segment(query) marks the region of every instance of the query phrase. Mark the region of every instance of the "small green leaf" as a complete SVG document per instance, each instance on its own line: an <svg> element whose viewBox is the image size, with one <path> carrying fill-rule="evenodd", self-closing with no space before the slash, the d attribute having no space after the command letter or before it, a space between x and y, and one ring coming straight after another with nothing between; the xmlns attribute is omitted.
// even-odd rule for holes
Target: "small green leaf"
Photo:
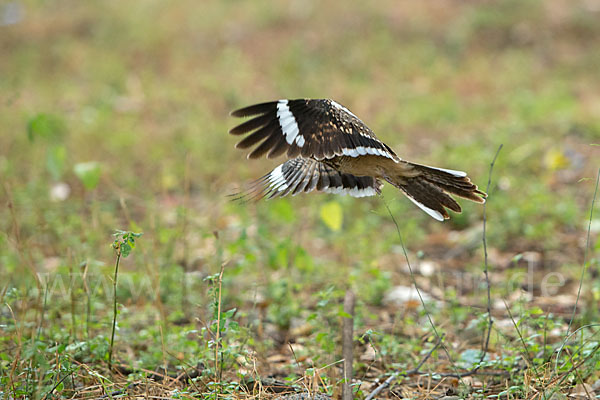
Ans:
<svg viewBox="0 0 600 400"><path fill-rule="evenodd" d="M543 315L544 313L544 312L541 308L536 306L537 307L533 307L529 310L531 315Z"/></svg>
<svg viewBox="0 0 600 400"><path fill-rule="evenodd" d="M61 145L57 145L59 146L54 146L48 149L47 154L46 163L46 167L48 171L54 180L57 181L61 178L64 171L64 166L67 156L67 152L65 147Z"/></svg>
<svg viewBox="0 0 600 400"><path fill-rule="evenodd" d="M125 242L120 245L120 249L122 257L126 258L130 253L132 249L132 248L129 244Z"/></svg>
<svg viewBox="0 0 600 400"><path fill-rule="evenodd" d="M323 222L333 231L339 231L341 228L343 220L343 214L342 209L339 203L335 201L331 201L322 205L320 211L320 216Z"/></svg>
<svg viewBox="0 0 600 400"><path fill-rule="evenodd" d="M64 134L66 129L63 121L59 117L49 114L40 113L31 118L28 122L27 127L27 134L30 141L33 142L36 137L48 140L59 140Z"/></svg>
<svg viewBox="0 0 600 400"><path fill-rule="evenodd" d="M119 230L115 230L115 233L112 234L115 238L111 246L124 258L128 256L135 247L135 239L141 237L144 233L139 233L127 231Z"/></svg>
<svg viewBox="0 0 600 400"><path fill-rule="evenodd" d="M477 364L478 364L480 359L481 359L481 352L477 349L466 349L460 354L460 358L459 362L461 363L464 368L471 368Z"/></svg>
<svg viewBox="0 0 600 400"><path fill-rule="evenodd" d="M83 163L79 163L74 166L74 172L76 176L80 179L87 190L93 190L98 185L101 174L101 165L97 162L87 162Z"/></svg>

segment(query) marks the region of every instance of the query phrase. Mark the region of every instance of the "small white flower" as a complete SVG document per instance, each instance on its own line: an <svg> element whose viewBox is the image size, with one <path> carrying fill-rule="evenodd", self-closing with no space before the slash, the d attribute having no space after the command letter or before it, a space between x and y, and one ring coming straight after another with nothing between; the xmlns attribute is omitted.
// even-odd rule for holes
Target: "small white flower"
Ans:
<svg viewBox="0 0 600 400"><path fill-rule="evenodd" d="M71 190L70 186L66 183L62 182L59 182L51 186L50 193L50 199L53 201L63 201L67 199L69 197Z"/></svg>

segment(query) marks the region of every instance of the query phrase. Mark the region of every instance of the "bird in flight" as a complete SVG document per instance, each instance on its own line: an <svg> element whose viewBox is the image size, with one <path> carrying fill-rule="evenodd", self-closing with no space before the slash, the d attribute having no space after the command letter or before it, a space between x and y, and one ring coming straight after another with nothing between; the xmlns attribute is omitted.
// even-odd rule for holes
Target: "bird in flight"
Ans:
<svg viewBox="0 0 600 400"><path fill-rule="evenodd" d="M247 155L251 160L262 157L273 158L285 154L289 159L253 183L249 190L239 197L246 199L256 199L281 197L315 190L323 192L362 197L380 194L383 180L400 189L411 201L436 220L441 221L450 218L447 209L460 213L461 208L451 195L457 196L479 203L484 203L487 195L472 183L465 172L416 164L402 159L387 145L378 139L372 130L347 108L330 99L287 99L253 105L233 111L231 115L237 117L253 117L228 131L233 135L248 135L235 145L242 150L258 145Z"/></svg>

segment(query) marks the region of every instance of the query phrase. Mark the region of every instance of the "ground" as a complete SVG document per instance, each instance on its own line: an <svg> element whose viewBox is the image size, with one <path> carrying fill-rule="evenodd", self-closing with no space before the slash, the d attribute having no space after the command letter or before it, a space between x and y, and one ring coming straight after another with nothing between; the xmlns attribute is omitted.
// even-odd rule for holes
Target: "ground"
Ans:
<svg viewBox="0 0 600 400"><path fill-rule="evenodd" d="M392 374L398 374L376 398L440 398L561 399L599 396L600 212L595 197L600 156L600 51L600 3L596 0L525 0L420 2L389 0L375 2L253 1L96 2L15 0L0 2L0 335L0 398L230 398L275 397L288 390L340 396L342 383L342 320L352 317L354 329L354 398L363 399ZM334 98L364 120L400 156L411 161L466 171L481 188L490 187L486 207L462 201L464 212L441 224L431 219L390 186L380 196L363 199L313 194L254 204L231 202L227 196L277 166L277 160L248 161L227 132L237 121L227 115L233 109L261 101L301 97ZM354 313L343 311L343 299L350 292L357 294ZM484 271L489 268L490 298Z"/></svg>

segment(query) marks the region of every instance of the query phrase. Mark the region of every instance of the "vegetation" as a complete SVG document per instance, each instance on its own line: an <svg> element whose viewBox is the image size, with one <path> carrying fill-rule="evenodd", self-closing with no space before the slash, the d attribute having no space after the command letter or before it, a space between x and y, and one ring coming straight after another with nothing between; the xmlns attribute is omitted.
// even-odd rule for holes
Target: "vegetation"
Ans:
<svg viewBox="0 0 600 400"><path fill-rule="evenodd" d="M600 394L599 312L600 216L595 195L600 156L599 6L595 0L525 0L420 2L383 0L377 2L251 1L103 2L18 0L0 3L0 367L0 398L230 398L271 397L288 389L339 396L342 382L341 330L343 318L354 317L354 394L361 400L392 374L397 374L376 398L446 398L535 399L594 398ZM261 101L303 97L331 97L350 108L405 159L467 172L484 189L496 150L503 144L493 169L486 214L487 256L482 245L483 207L463 201L464 212L443 223L435 222L389 186L380 197L362 199L316 194L254 204L231 203L225 196L276 165L271 160L248 162L226 132L237 122L227 116L231 109ZM357 294L354 316L343 312L342 299L349 288ZM491 332L485 347L490 317L484 268L489 267ZM418 374L405 374L424 360ZM411 288L414 280L425 303Z"/></svg>

